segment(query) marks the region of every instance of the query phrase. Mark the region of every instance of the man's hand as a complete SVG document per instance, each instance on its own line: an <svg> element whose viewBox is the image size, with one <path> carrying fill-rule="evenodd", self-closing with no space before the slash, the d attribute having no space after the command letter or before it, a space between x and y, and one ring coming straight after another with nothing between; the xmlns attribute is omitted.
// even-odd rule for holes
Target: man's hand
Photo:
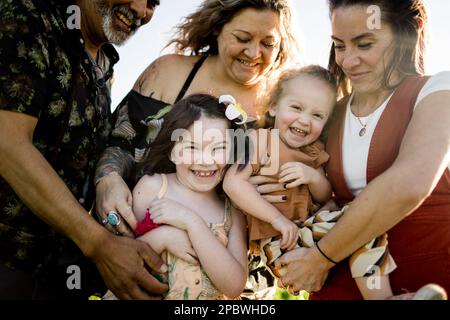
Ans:
<svg viewBox="0 0 450 320"><path fill-rule="evenodd" d="M149 273L149 269L162 273L167 272L167 267L162 260L153 250L149 245L142 241L138 241L127 237L119 237L105 232L107 238L98 246L91 257L101 274L108 288L120 299L158 299L168 289L167 285L161 283Z"/></svg>
<svg viewBox="0 0 450 320"><path fill-rule="evenodd" d="M112 226L108 224L105 225L109 231L134 238L134 233L137 223L137 221L131 207L132 205L132 194L124 180L118 175L109 175L104 177L97 183L96 190L96 204L97 214L101 222L107 217L108 212L113 211L122 217L122 223L116 226Z"/></svg>

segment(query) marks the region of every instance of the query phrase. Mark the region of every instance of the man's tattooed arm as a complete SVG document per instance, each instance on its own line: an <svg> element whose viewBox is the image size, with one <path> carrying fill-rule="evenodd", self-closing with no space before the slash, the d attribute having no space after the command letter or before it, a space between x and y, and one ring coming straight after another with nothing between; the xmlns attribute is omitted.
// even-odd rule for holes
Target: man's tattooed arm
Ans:
<svg viewBox="0 0 450 320"><path fill-rule="evenodd" d="M126 180L132 172L133 167L135 163L132 155L128 152L118 147L110 147L106 148L97 165L95 176L95 185L104 177L111 174L116 174L122 176Z"/></svg>

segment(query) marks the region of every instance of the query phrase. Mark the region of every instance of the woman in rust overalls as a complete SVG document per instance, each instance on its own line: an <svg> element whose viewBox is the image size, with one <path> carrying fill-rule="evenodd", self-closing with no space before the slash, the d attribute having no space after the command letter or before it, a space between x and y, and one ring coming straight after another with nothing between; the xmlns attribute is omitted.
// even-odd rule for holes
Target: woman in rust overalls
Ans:
<svg viewBox="0 0 450 320"><path fill-rule="evenodd" d="M318 242L318 247L297 249L287 253L276 262L287 267L287 272L281 282L295 291L302 289L313 292L312 299L362 299L351 277L346 258L372 238L388 232L389 249L398 267L390 275L393 292L397 295L407 292L414 292L427 283L436 283L450 291L450 72L442 72L430 77L424 77L424 58L427 15L422 0L329 0L332 25L333 45L330 58L330 68L340 82L344 98L340 101L328 136L327 151L330 155L327 172L335 193L335 201L341 206L352 201L346 213L329 233Z"/></svg>

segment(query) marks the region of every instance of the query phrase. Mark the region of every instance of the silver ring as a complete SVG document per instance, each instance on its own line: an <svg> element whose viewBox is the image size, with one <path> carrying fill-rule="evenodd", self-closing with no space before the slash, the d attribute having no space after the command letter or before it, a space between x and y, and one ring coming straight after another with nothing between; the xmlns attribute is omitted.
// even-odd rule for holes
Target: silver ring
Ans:
<svg viewBox="0 0 450 320"><path fill-rule="evenodd" d="M101 222L103 226L104 224L104 227L107 223L108 225L108 221L105 217Z"/></svg>
<svg viewBox="0 0 450 320"><path fill-rule="evenodd" d="M121 222L121 218L119 214L117 212L113 211L109 211L106 217L107 223L113 226L118 226Z"/></svg>

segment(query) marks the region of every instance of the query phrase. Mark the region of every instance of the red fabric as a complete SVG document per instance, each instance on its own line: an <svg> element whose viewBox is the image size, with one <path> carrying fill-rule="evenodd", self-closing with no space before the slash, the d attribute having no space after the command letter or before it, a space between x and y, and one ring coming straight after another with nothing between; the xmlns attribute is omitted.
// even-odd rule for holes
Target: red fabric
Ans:
<svg viewBox="0 0 450 320"><path fill-rule="evenodd" d="M148 207L144 218L142 221L138 222L135 232L135 236L137 237L142 235L149 231L150 231L160 226L160 225L156 223L151 219L149 210Z"/></svg>
<svg viewBox="0 0 450 320"><path fill-rule="evenodd" d="M422 286L429 283L437 283L450 292L450 171L446 169L438 184L431 194L418 209L387 232L389 243L388 247L397 265L397 269L389 275L394 294L400 294L407 291L414 292ZM417 95L427 78L412 77L403 82L390 101L378 123L371 142L367 172L367 177L369 181L388 169L397 156L404 133L410 120ZM338 201L342 205L354 199L346 185L342 167L342 136L346 103L344 101L338 105L338 114L330 131L327 146L327 151L330 155L330 160L327 167L327 173ZM362 299L350 272L348 262L344 261L333 268L322 290L312 295L310 299Z"/></svg>
<svg viewBox="0 0 450 320"><path fill-rule="evenodd" d="M326 151L331 156L326 166L326 170L327 176L333 188L335 199L339 206L342 207L347 203L353 200L353 195L349 189L343 176L342 149L346 107L350 97L346 97L338 102L335 108L335 114L328 135L326 146Z"/></svg>
<svg viewBox="0 0 450 320"><path fill-rule="evenodd" d="M397 265L397 269L389 275L392 289L395 295L407 292L415 292L422 286L429 283L438 283L450 293L450 206L445 207L433 206L423 207L416 211L388 232L388 247ZM343 261L332 269L323 289L319 292L311 295L311 300L349 300L362 299L354 279L352 279L348 262Z"/></svg>

